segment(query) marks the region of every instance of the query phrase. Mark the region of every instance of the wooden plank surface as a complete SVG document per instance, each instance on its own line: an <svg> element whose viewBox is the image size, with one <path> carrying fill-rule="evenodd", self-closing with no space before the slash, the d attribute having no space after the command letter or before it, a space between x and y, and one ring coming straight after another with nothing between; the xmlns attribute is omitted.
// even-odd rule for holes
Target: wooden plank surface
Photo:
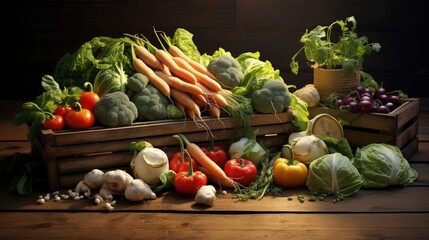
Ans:
<svg viewBox="0 0 429 240"><path fill-rule="evenodd" d="M144 213L113 212L108 214L102 213L90 213L38 212L37 217L35 213L27 212L12 213L3 211L0 215L0 236L2 240L29 239L96 239L156 239L276 239L330 239L334 236L338 239L426 239L429 234L429 229L427 225L429 221L429 214L397 213L373 214L369 213L361 214L322 214L318 213L302 214L297 213L279 214L269 214L265 213L253 214L236 214L232 213L214 214L200 213L196 214L182 213L167 214L154 212ZM36 216L38 221L30 221ZM29 231L21 231L26 228Z"/></svg>
<svg viewBox="0 0 429 240"><path fill-rule="evenodd" d="M225 195L218 195L214 205L209 208L202 206L196 205L193 198L185 195L179 194L173 190L162 195L158 195L157 199L148 201L135 203L127 200L120 196L115 197L117 202L114 211L137 212L164 212L168 213L177 212L202 212L220 213L224 212L247 213L283 213L294 212L307 213L312 212L327 213L331 212L352 213L392 213L429 212L429 207L427 203L429 199L429 188L427 184L422 186L411 186L404 188L394 188L378 190L367 190L363 189L353 196L349 197L338 203L333 203L333 197L328 197L324 200L310 201L310 195L308 195L305 189L293 189L285 190L285 196L281 197L267 196L260 200L251 199L246 201L240 201L236 199L234 193L230 191ZM0 210L7 211L35 211L39 212L48 211L71 211L106 212L105 204L96 205L92 199L72 200L62 200L57 202L53 198L42 205L36 204L39 195L45 196L47 192L38 191L30 196L23 197L11 195L2 194ZM297 195L303 195L305 199L304 204L297 200ZM60 192L67 194L67 189ZM8 202L13 198L15 202ZM289 195L293 200L288 200Z"/></svg>

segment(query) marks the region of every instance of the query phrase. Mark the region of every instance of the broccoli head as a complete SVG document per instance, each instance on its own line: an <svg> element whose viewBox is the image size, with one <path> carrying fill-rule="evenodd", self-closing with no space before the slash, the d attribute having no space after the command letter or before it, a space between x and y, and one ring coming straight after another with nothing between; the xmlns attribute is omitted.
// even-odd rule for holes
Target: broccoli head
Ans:
<svg viewBox="0 0 429 240"><path fill-rule="evenodd" d="M252 102L252 106L255 111L262 113L273 113L271 114L279 113L290 106L291 100L291 96L286 84L284 82L277 80L268 80L259 90L255 90L252 94L251 98Z"/></svg>
<svg viewBox="0 0 429 240"><path fill-rule="evenodd" d="M143 90L147 85L149 82L148 78L144 75L142 73L138 73L138 72L128 77L127 85L129 90L133 92L139 92Z"/></svg>
<svg viewBox="0 0 429 240"><path fill-rule="evenodd" d="M231 89L239 85L242 80L243 80L244 76L242 68L238 61L229 55L223 55L219 57L212 59L208 64L207 68L225 88Z"/></svg>
<svg viewBox="0 0 429 240"><path fill-rule="evenodd" d="M134 103L130 101L130 100L124 92L118 91L116 92L108 93L96 103L94 113L96 120L104 126L109 127L114 127L129 126L137 119L138 113L137 109Z"/></svg>
<svg viewBox="0 0 429 240"><path fill-rule="evenodd" d="M167 97L166 97L155 87L149 83L143 90L135 94L131 97L131 101L135 104L138 110L138 115L137 119L141 121L145 121L162 120L167 119L167 107L170 102Z"/></svg>
<svg viewBox="0 0 429 240"><path fill-rule="evenodd" d="M167 115L169 119L181 119L185 117L185 113L174 104L172 103L170 103L167 107Z"/></svg>

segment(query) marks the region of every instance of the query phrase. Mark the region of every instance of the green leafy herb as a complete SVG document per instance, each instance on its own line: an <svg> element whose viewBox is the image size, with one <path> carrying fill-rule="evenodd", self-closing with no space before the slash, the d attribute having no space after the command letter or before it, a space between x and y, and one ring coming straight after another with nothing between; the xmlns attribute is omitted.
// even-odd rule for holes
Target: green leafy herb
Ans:
<svg viewBox="0 0 429 240"><path fill-rule="evenodd" d="M236 196L240 201L244 201L250 199L254 199L259 200L263 198L263 197L267 195L282 196L284 191L274 183L273 174L273 164L276 159L280 157L280 153L278 153L270 160L268 156L261 162L261 167L255 180L246 188L239 191Z"/></svg>
<svg viewBox="0 0 429 240"><path fill-rule="evenodd" d="M378 52L381 48L380 43L369 43L367 37L365 36L358 37L357 33L355 32L357 24L356 19L352 16L342 20L338 20L327 26L321 26L319 25L310 31L306 30L305 34L302 35L300 41L303 45L301 49L292 57L290 67L293 74L298 74L299 69L299 65L296 59L300 52L304 52L307 60L314 66L319 68L334 69L340 67L344 69L347 74L351 74L361 69L363 61L363 57L372 53L373 51ZM336 26L339 26L341 31L337 42L333 41L334 37L332 34Z"/></svg>

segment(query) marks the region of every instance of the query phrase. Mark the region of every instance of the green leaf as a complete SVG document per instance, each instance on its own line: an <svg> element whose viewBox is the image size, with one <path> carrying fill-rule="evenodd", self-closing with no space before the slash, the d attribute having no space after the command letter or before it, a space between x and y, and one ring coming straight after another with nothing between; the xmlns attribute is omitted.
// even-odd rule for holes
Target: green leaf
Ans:
<svg viewBox="0 0 429 240"><path fill-rule="evenodd" d="M44 75L42 78L42 83L41 83L43 88L47 91L52 91L61 92L60 86L59 85L54 79L51 75Z"/></svg>
<svg viewBox="0 0 429 240"><path fill-rule="evenodd" d="M10 182L8 190L9 190L9 192L16 192L22 195L25 195L31 193L32 189L32 178L27 176L27 174L24 174L17 176Z"/></svg>
<svg viewBox="0 0 429 240"><path fill-rule="evenodd" d="M31 193L32 189L32 178L27 176L27 174L23 174L20 178L17 184L17 188L16 189L18 193L23 195Z"/></svg>
<svg viewBox="0 0 429 240"><path fill-rule="evenodd" d="M155 186L151 186L151 189L156 193L166 190L167 190L172 187L173 187L174 183L174 179L176 175L176 173L172 170L168 170L159 176L161 183Z"/></svg>
<svg viewBox="0 0 429 240"><path fill-rule="evenodd" d="M290 107L293 118L292 122L295 128L295 132L299 132L304 131L307 129L309 121L309 113L307 105L304 101L297 97L292 93L291 96L291 102Z"/></svg>

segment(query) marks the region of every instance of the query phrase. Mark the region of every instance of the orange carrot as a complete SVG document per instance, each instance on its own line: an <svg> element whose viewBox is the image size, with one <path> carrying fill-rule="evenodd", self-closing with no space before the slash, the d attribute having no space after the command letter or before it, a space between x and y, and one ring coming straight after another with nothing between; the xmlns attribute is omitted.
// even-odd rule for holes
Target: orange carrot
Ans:
<svg viewBox="0 0 429 240"><path fill-rule="evenodd" d="M212 91L203 85L201 84L197 84L202 90L206 92L206 94L207 98L216 104L220 106L224 107L228 106L228 103L224 96L219 93L224 90L218 91Z"/></svg>
<svg viewBox="0 0 429 240"><path fill-rule="evenodd" d="M185 54L184 55L183 51L179 48L170 43L168 51L173 57L179 57L183 59L187 62L196 70L208 76L213 79L217 79L216 78L212 73L207 70L207 68L198 62L192 59Z"/></svg>
<svg viewBox="0 0 429 240"><path fill-rule="evenodd" d="M202 95L192 95L194 94L190 95L190 96L199 107L204 109L205 108L207 107L207 99Z"/></svg>
<svg viewBox="0 0 429 240"><path fill-rule="evenodd" d="M213 92L214 93L209 93L207 94L207 98L212 101L217 105L223 107L229 106L227 101L221 94Z"/></svg>
<svg viewBox="0 0 429 240"><path fill-rule="evenodd" d="M233 188L238 188L238 184L232 179L227 176L222 168L221 168L211 159L205 154L199 146L194 143L191 143L182 133L177 135L182 139L186 146L186 149L194 160L195 160L207 171L209 179L214 182L226 187Z"/></svg>
<svg viewBox="0 0 429 240"><path fill-rule="evenodd" d="M169 75L163 72L159 71L155 71L155 74L159 77L163 79L169 86L178 90L189 93L195 95L204 95L205 93L201 88L193 84L183 81L175 76Z"/></svg>
<svg viewBox="0 0 429 240"><path fill-rule="evenodd" d="M194 122L196 121L195 116L196 118L195 114L196 116L195 112L194 112L190 109L189 108L185 108L186 115L191 118Z"/></svg>
<svg viewBox="0 0 429 240"><path fill-rule="evenodd" d="M193 74L196 78L198 82L205 86L209 89L215 91L221 91L222 89L221 85L218 82L207 75L198 71L190 65L187 61L180 57L173 57L173 60L181 67L187 70Z"/></svg>
<svg viewBox="0 0 429 240"><path fill-rule="evenodd" d="M160 92L169 98L170 98L171 90L169 85L161 78L157 75L155 73L152 69L145 64L142 60L138 58L134 58L133 61L133 66L136 71L143 74L143 75L147 76L151 84L155 86Z"/></svg>
<svg viewBox="0 0 429 240"><path fill-rule="evenodd" d="M155 56L155 55L148 51L145 47L136 45L134 48L136 56L142 60L145 64L152 68L161 70L163 69L163 65Z"/></svg>
<svg viewBox="0 0 429 240"><path fill-rule="evenodd" d="M181 111L185 111L186 107L182 104L179 102L175 102L175 104Z"/></svg>
<svg viewBox="0 0 429 240"><path fill-rule="evenodd" d="M181 91L174 88L171 88L171 97L176 101L174 102L179 103L183 105L191 110L199 117L201 117L201 113L199 107L192 99L187 93Z"/></svg>
<svg viewBox="0 0 429 240"><path fill-rule="evenodd" d="M212 117L213 116L215 118L220 118L221 114L221 111L218 105L215 105L213 104L209 106L209 110Z"/></svg>
<svg viewBox="0 0 429 240"><path fill-rule="evenodd" d="M168 68L173 74L187 82L194 84L198 81L197 80L195 76L187 70L178 66L171 56L168 55L168 53L161 49L156 49L155 54L156 58L162 63L168 67Z"/></svg>

